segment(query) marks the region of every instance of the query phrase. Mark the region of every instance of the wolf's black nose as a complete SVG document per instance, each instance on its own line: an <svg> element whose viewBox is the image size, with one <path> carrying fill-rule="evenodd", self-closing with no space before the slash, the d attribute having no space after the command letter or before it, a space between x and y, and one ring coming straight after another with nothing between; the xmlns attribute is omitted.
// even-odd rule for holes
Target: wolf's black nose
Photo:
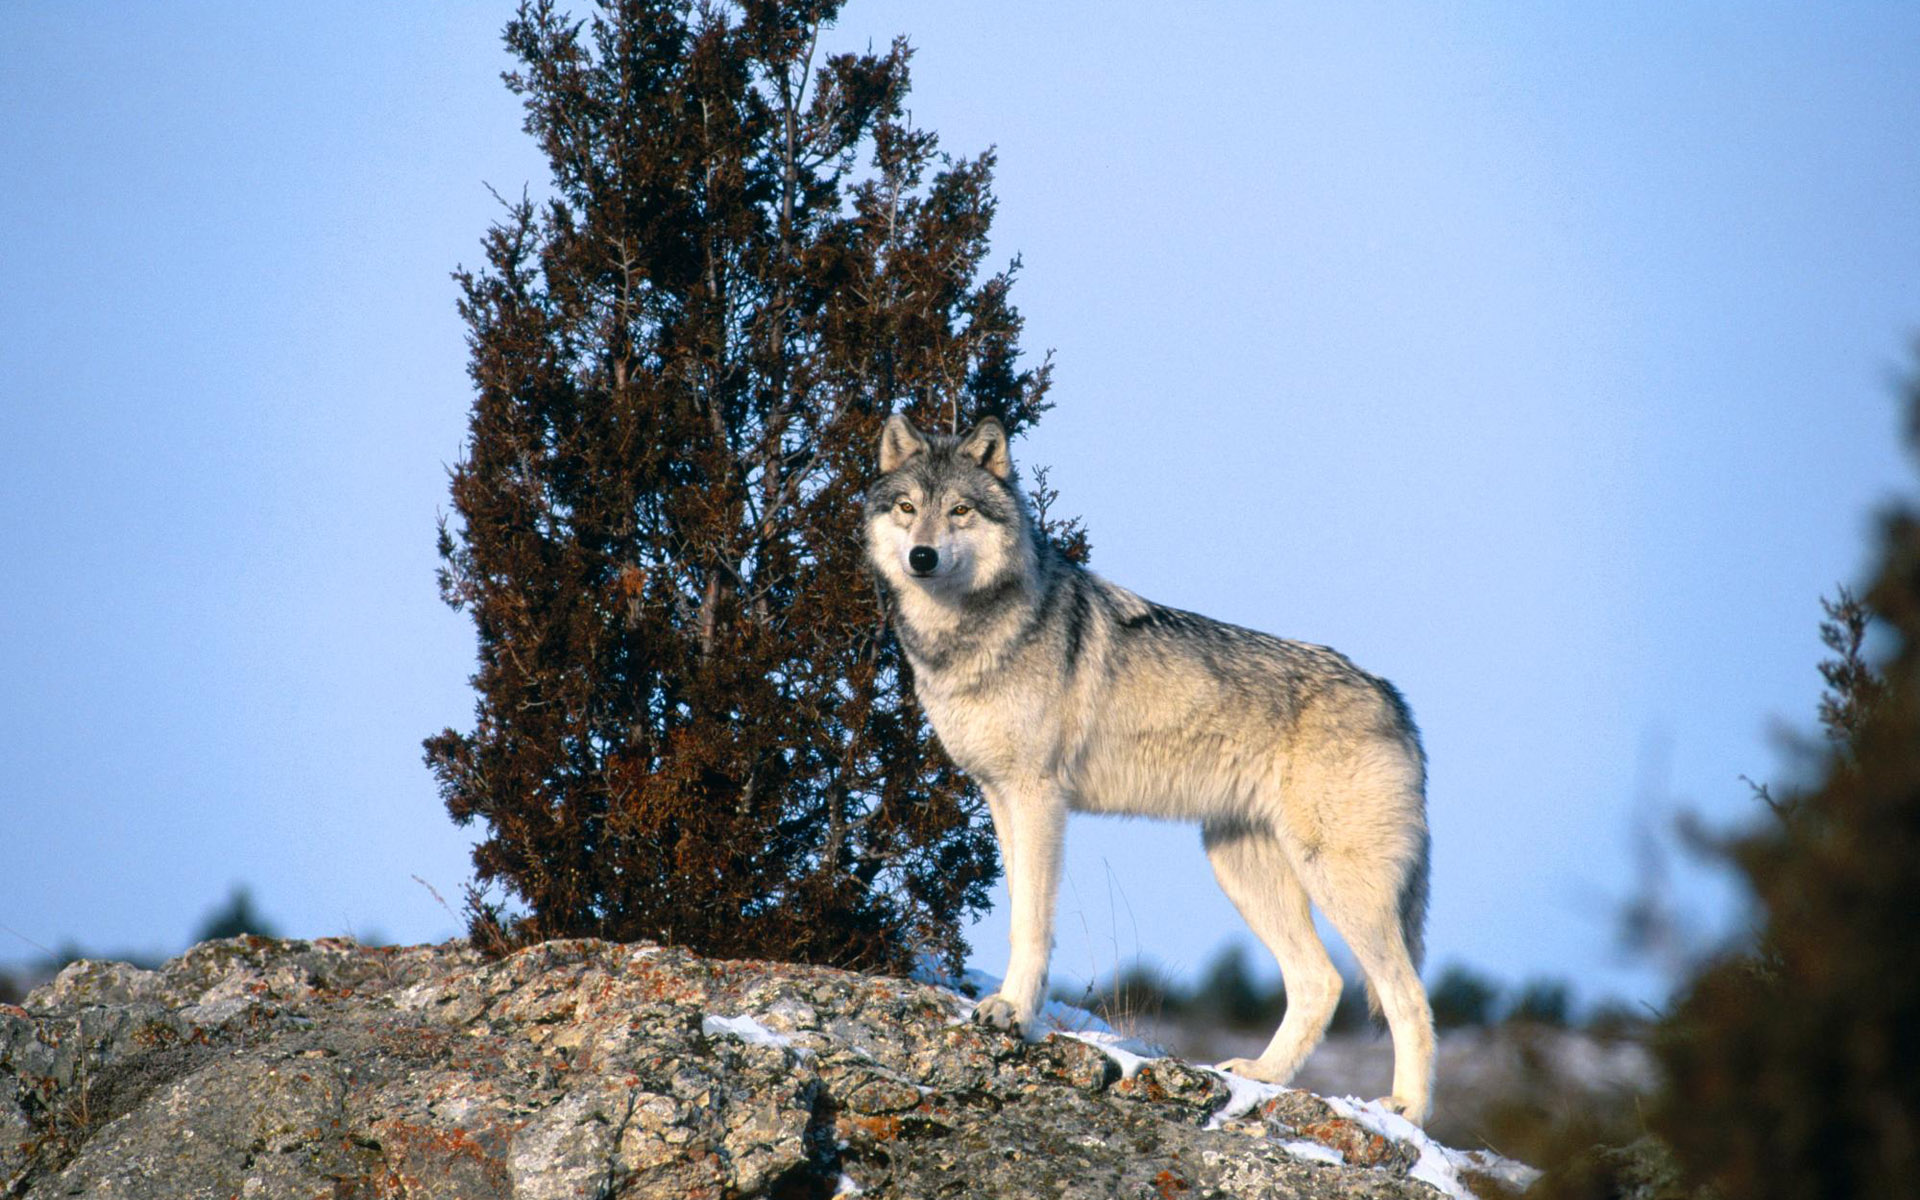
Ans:
<svg viewBox="0 0 1920 1200"><path fill-rule="evenodd" d="M931 547L922 545L913 547L908 554L909 565L914 572L921 574L931 573L938 564L938 553Z"/></svg>

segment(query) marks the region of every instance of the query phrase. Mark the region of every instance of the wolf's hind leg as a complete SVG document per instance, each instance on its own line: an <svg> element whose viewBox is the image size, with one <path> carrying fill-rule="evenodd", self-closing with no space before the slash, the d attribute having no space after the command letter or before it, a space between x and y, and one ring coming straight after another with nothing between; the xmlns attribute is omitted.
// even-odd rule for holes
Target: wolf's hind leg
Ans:
<svg viewBox="0 0 1920 1200"><path fill-rule="evenodd" d="M1277 838L1265 829L1240 824L1204 826L1202 839L1218 882L1255 933L1274 955L1282 972L1286 995L1285 1017L1264 1052L1256 1059L1233 1059L1219 1065L1223 1068L1254 1079L1281 1084L1288 1082L1323 1037L1338 1003L1343 983L1312 923L1308 897Z"/></svg>
<svg viewBox="0 0 1920 1200"><path fill-rule="evenodd" d="M1423 1123L1430 1111L1435 1037L1428 1000L1412 959L1402 922L1401 895L1409 871L1417 868L1376 852L1343 851L1328 846L1299 868L1309 894L1341 934L1370 983L1391 1031L1394 1051L1393 1094L1382 1102L1417 1124Z"/></svg>

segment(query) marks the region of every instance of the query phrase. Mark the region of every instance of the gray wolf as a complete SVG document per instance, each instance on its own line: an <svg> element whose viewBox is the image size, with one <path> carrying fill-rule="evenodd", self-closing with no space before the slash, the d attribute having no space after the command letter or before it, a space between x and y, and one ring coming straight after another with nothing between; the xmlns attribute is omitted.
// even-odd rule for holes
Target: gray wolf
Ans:
<svg viewBox="0 0 1920 1200"><path fill-rule="evenodd" d="M1273 637L1146 601L1067 560L1039 533L1018 484L1003 427L990 417L964 437L924 433L896 414L881 433L877 476L865 494L865 553L888 594L892 625L912 670L915 692L947 754L986 794L1011 896L1011 954L1004 985L977 1005L973 1018L1005 1029L1030 1032L1045 986L1065 826L1069 810L1196 821L1218 883L1280 964L1288 997L1284 1019L1262 1055L1219 1065L1253 1079L1286 1083L1325 1034L1343 984L1310 918L1316 904L1346 940L1391 1031L1394 1053L1392 1108L1419 1123L1430 1109L1434 1041L1429 1003L1418 975L1429 881L1424 752L1408 707L1396 690L1327 647Z"/></svg>

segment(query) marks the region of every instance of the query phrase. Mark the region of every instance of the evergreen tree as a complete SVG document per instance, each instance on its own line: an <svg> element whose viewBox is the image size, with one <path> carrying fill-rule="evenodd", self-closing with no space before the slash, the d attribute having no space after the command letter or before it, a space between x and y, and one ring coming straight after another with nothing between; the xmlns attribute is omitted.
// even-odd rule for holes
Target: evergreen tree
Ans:
<svg viewBox="0 0 1920 1200"><path fill-rule="evenodd" d="M1492 1023L1495 1009L1500 997L1500 987L1491 979L1467 967L1456 964L1447 967L1429 989L1429 1000L1436 1026L1442 1029L1485 1026Z"/></svg>
<svg viewBox="0 0 1920 1200"><path fill-rule="evenodd" d="M1194 990L1190 1003L1193 1008L1212 1015L1228 1026L1239 1029L1264 1028L1279 1020L1285 1005L1283 984L1270 990L1262 987L1254 977L1247 963L1244 946L1236 940L1223 947L1204 973Z"/></svg>
<svg viewBox="0 0 1920 1200"><path fill-rule="evenodd" d="M916 706L860 551L860 499L884 417L898 409L926 427L960 428L991 414L1016 434L1047 409L1048 364L1023 365L1012 271L986 274L993 155L954 161L905 116L910 48L821 56L817 45L840 0L607 0L584 22L528 0L504 33L519 67L505 77L551 165L551 195L512 202L485 238L486 267L459 273L475 389L467 447L451 478L456 527L441 526L442 596L475 620L479 651L476 727L429 737L426 754L454 820L485 823L469 904L479 940L585 935L659 939L711 953L898 968L924 948L958 961L961 917L982 906L998 867L976 794L941 756ZM1077 526L1060 532L1084 555Z"/></svg>
<svg viewBox="0 0 1920 1200"><path fill-rule="evenodd" d="M1819 782L1774 805L1782 818L1732 844L1730 854L1761 905L1758 954L1727 959L1703 972L1662 1031L1661 1055L1670 1082L1655 1123L1691 1179L1726 1197L1920 1196L1920 925L1914 918L1920 903L1920 513L1908 506L1885 519L1876 576L1862 603L1846 591L1829 608L1821 636L1836 657L1821 668L1828 685L1820 713L1831 742ZM1865 658L1870 614L1886 635L1887 656L1874 669ZM1909 395L1914 447L1920 452L1920 375Z"/></svg>
<svg viewBox="0 0 1920 1200"><path fill-rule="evenodd" d="M192 938L193 943L250 935L272 938L279 936L277 929L256 907L250 888L244 885L235 885L225 902L206 916Z"/></svg>

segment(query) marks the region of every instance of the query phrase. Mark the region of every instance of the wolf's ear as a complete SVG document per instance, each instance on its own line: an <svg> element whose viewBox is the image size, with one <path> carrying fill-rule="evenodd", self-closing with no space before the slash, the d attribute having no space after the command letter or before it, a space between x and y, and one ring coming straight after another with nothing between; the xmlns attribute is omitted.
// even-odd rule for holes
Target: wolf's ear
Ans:
<svg viewBox="0 0 1920 1200"><path fill-rule="evenodd" d="M1009 455L1007 434L997 418L988 416L959 444L958 452L998 478L1005 480L1011 475L1012 466Z"/></svg>
<svg viewBox="0 0 1920 1200"><path fill-rule="evenodd" d="M895 414L889 417L883 428L879 450L879 467L882 474L891 473L916 454L927 453L929 445L925 438L903 414Z"/></svg>

